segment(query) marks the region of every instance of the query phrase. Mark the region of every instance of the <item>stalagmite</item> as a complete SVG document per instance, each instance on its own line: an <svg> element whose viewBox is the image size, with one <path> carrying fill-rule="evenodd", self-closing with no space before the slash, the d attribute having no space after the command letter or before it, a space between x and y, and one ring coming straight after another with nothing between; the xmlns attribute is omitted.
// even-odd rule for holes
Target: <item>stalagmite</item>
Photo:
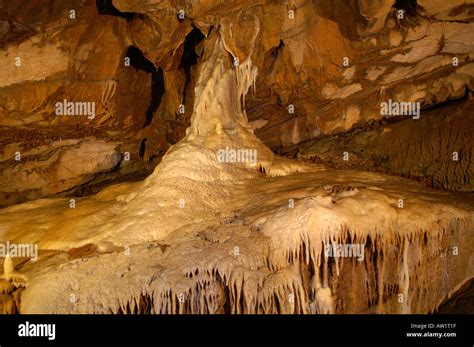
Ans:
<svg viewBox="0 0 474 347"><path fill-rule="evenodd" d="M18 287L24 285L28 282L27 276L15 270L12 258L9 254L7 254L4 259L3 272L1 276L0 274L0 278L13 283Z"/></svg>
<svg viewBox="0 0 474 347"><path fill-rule="evenodd" d="M11 281L13 277L14 269L13 262L10 256L8 255L7 255L4 260L3 271L4 269L3 278L7 281Z"/></svg>

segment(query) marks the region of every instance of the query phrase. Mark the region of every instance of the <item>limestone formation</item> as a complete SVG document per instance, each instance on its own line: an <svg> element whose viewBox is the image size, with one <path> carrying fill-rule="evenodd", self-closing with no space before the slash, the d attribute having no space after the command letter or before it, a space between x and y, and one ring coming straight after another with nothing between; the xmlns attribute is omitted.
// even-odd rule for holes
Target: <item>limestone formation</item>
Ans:
<svg viewBox="0 0 474 347"><path fill-rule="evenodd" d="M473 121L474 32L471 1L364 1L243 0L69 1L30 2L22 7L18 1L0 2L0 74L0 148L0 242L38 246L37 261L32 254L5 255L0 291L0 308L2 313L288 313L321 314L346 313L432 313L474 277Z"/></svg>

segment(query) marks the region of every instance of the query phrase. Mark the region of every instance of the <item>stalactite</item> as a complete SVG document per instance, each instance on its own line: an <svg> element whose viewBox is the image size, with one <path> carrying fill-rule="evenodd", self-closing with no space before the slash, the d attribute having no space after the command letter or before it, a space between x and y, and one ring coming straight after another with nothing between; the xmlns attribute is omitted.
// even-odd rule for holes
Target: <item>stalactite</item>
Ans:
<svg viewBox="0 0 474 347"><path fill-rule="evenodd" d="M367 242L363 236L355 237L350 228L345 227L336 231L337 235L327 237L317 245L311 240L309 233L301 236L299 247L293 250L286 250L293 256L285 257L286 265L270 276L277 276L271 281L259 272L237 268L227 268L224 272L218 263L215 268L205 270L194 266L191 271L183 271L183 278L189 278L188 287L175 287L174 283L164 285L160 282L128 299L118 299L117 306L110 309L115 313L140 313L153 311L157 313L211 313L222 312L224 305L228 304L231 309L229 313L318 313L322 314L335 312L335 300L338 296L337 292L333 292L329 278L329 258L323 255L326 242L334 246L335 242L343 244L348 241L355 242ZM385 299L393 295L403 294L404 301L400 311L405 313L430 305L425 297L426 287L423 283L430 274L422 271L414 278L417 287L412 290L410 268L410 249L419 249L422 255L429 251L421 247L424 240L424 230L420 229L410 236L390 238L384 233L379 233L370 239L371 249L365 261L369 269L375 269L375 284L377 288L373 294L367 293L368 307L374 305L376 312L383 313L387 308ZM310 263L314 268L310 284L303 284L302 269L311 257L315 257L316 252L322 257L319 266L313 259ZM384 280L388 260L391 266L398 264L398 282L391 283ZM347 266L355 280L356 269L359 263L355 258L353 261L341 263L340 273L335 273L335 282L340 281L339 277ZM399 259L395 262L389 258L387 248L392 244L399 248ZM180 302L180 295L184 295L184 302ZM304 290L306 285L309 291ZM442 237L440 232L437 237Z"/></svg>
<svg viewBox="0 0 474 347"><path fill-rule="evenodd" d="M403 247L402 262L400 270L401 272L401 276L400 287L402 291L403 297L403 313L410 313L409 295L408 297L409 291L410 278L409 275L408 254L409 248L409 240L406 236L403 242Z"/></svg>
<svg viewBox="0 0 474 347"><path fill-rule="evenodd" d="M378 295L377 308L377 313L382 313L384 309L384 302L383 304L384 296L384 286L385 264L385 260L383 259L384 255L384 247L383 243L381 247L380 245L377 250L377 263L376 270ZM378 245L382 244L379 240Z"/></svg>

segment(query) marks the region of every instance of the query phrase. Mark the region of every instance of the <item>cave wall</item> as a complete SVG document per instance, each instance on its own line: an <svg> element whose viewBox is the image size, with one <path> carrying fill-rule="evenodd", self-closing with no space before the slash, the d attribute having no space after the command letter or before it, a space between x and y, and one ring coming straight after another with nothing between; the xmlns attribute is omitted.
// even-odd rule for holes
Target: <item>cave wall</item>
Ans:
<svg viewBox="0 0 474 347"><path fill-rule="evenodd" d="M258 137L267 145L275 149L347 131L371 121L381 121L380 102L391 99L406 102L421 102L423 115L427 109L472 95L474 66L472 1L455 0L443 2L417 1L322 1L223 1L197 0L192 2L177 0L155 1L53 0L23 3L3 2L0 6L0 44L4 52L0 59L0 134L0 206L61 193L68 195L86 195L97 191L105 184L144 177L151 172L168 148L183 137L190 122L194 101L194 87L206 37L214 30L220 30L225 38L230 61L243 62L252 51L252 61L259 71L254 91L246 97L246 114ZM55 103L63 100L95 102L95 117L55 115ZM472 182L440 182L439 188L472 190ZM249 40L255 26L261 28L254 40ZM469 106L461 106L461 114L469 112ZM434 166L427 171L436 171L440 167Z"/></svg>

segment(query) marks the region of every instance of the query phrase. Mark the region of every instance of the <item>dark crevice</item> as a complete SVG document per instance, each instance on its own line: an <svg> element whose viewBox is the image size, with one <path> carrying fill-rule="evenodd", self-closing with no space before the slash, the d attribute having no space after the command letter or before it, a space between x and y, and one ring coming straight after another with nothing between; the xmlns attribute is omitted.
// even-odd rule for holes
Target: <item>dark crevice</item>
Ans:
<svg viewBox="0 0 474 347"><path fill-rule="evenodd" d="M282 312L281 309L281 305L279 301L279 299L277 293L274 293L273 298L275 304L276 310L276 312L280 313Z"/></svg>
<svg viewBox="0 0 474 347"><path fill-rule="evenodd" d="M271 54L275 60L278 57L279 53L285 45L283 41L283 40L280 39L279 45L271 50Z"/></svg>
<svg viewBox="0 0 474 347"><path fill-rule="evenodd" d="M126 52L126 56L130 58L130 65L134 67L135 69L145 71L143 72L151 73L151 100L149 106L147 110L145 119L144 126L145 127L151 124L155 112L159 107L161 103L162 98L165 92L163 72L162 68L156 68L154 64L144 56L141 50L134 46L130 46Z"/></svg>
<svg viewBox="0 0 474 347"><path fill-rule="evenodd" d="M179 66L179 69L184 69L186 77L185 84L184 83L182 102L184 104L186 100L186 93L188 85L191 79L191 67L197 64L198 58L199 58L196 52L196 47L205 37L203 33L195 26L191 31L186 37L183 44L184 48L183 52Z"/></svg>
<svg viewBox="0 0 474 347"><path fill-rule="evenodd" d="M379 279L378 281L379 276L383 276L381 274L381 269L379 269L378 259L379 255L379 251L381 248L379 244L381 242L376 238L374 241L374 250L372 258L372 262L374 269L375 276L375 280L374 285L375 285L374 292L377 293L379 292ZM375 301L376 299L375 303L382 304L383 302L383 296L380 303L379 298L377 294ZM364 255L364 260L365 258L365 253Z"/></svg>
<svg viewBox="0 0 474 347"><path fill-rule="evenodd" d="M140 144L139 153L140 158L143 159L144 157L145 152L146 144L147 139L146 138L142 139L142 140Z"/></svg>
<svg viewBox="0 0 474 347"><path fill-rule="evenodd" d="M218 272L217 274L217 282L220 283L223 289L223 294L224 300L222 310L223 308L223 314L231 314L232 310L230 302L230 296L231 298L230 290L228 286L224 284L224 281Z"/></svg>
<svg viewBox="0 0 474 347"><path fill-rule="evenodd" d="M416 8L417 6L417 1L415 0L396 0L396 2L394 6L397 10L402 10L409 16L413 16L417 14Z"/></svg>
<svg viewBox="0 0 474 347"><path fill-rule="evenodd" d="M206 37L209 37L214 28L214 25L211 25L209 29Z"/></svg>
<svg viewBox="0 0 474 347"><path fill-rule="evenodd" d="M156 71L156 68L153 63L144 56L141 50L134 46L130 46L127 50L125 56L130 58L130 65L134 67L135 69L144 71L148 73L152 73Z"/></svg>
<svg viewBox="0 0 474 347"><path fill-rule="evenodd" d="M120 17L128 20L132 19L135 15L135 13L131 12L122 12L120 11L113 5L112 0L96 0L96 4L99 14L106 15L108 15Z"/></svg>
<svg viewBox="0 0 474 347"><path fill-rule="evenodd" d="M162 68L159 68L152 73L152 82L151 97L151 101L149 107L147 111L145 120L144 127L150 125L153 119L154 113L159 107L161 103L162 98L165 92L163 72Z"/></svg>

